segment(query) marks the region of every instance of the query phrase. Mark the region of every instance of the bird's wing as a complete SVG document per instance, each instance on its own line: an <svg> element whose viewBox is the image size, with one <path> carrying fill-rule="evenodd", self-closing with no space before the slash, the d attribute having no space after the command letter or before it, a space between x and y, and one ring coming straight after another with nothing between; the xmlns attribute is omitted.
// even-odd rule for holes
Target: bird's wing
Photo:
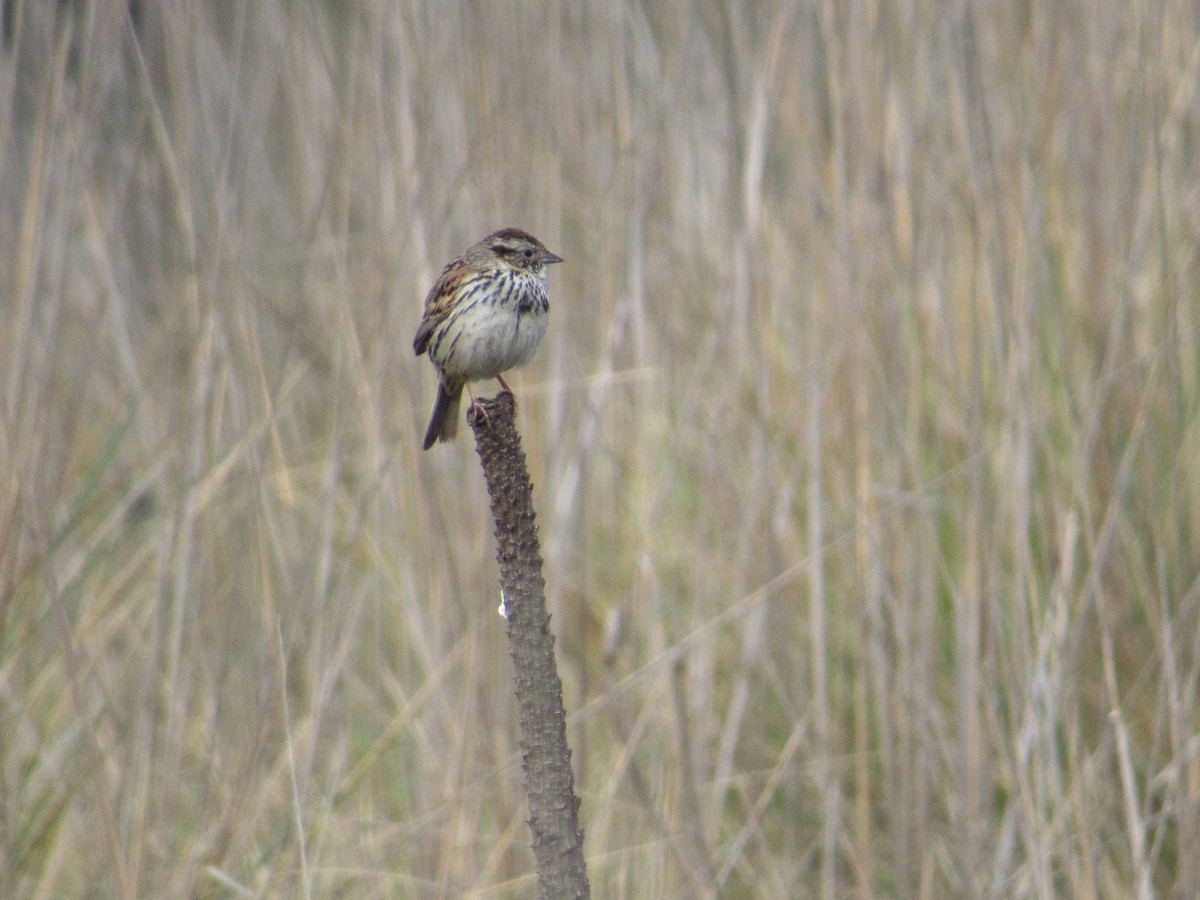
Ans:
<svg viewBox="0 0 1200 900"><path fill-rule="evenodd" d="M420 356L425 352L432 333L444 318L448 310L451 296L444 291L444 286L464 264L462 257L453 260L444 267L425 299L422 319L413 341L413 348L416 355Z"/></svg>

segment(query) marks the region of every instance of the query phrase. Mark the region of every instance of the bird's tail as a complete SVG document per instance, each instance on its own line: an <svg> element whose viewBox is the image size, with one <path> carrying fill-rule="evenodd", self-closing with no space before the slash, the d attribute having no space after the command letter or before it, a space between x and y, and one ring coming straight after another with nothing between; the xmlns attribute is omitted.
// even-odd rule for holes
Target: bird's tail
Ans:
<svg viewBox="0 0 1200 900"><path fill-rule="evenodd" d="M428 450L438 439L444 442L453 440L457 432L458 424L458 413L463 388L462 384L448 385L443 382L439 382L436 400L424 440L423 449Z"/></svg>

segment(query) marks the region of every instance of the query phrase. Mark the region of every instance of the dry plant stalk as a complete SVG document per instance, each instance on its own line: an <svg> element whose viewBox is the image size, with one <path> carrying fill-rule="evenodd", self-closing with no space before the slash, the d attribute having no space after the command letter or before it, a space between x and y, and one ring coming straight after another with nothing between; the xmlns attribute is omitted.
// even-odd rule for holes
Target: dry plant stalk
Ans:
<svg viewBox="0 0 1200 900"><path fill-rule="evenodd" d="M562 697L562 684L556 668L553 635L549 632L539 540L532 502L532 486L514 422L515 404L511 393L505 392L468 409L467 419L474 432L489 494L496 528L497 554L519 712L522 758L530 810L530 823L541 898L588 898L590 891L582 849L583 834L578 825L579 800L575 794Z"/></svg>

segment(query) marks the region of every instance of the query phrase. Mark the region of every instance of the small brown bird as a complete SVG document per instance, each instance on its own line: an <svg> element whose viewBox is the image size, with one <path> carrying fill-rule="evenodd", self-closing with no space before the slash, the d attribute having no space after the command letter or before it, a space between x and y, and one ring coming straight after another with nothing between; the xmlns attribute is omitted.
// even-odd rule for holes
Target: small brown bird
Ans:
<svg viewBox="0 0 1200 900"><path fill-rule="evenodd" d="M501 374L528 361L540 343L548 321L549 300L545 278L545 266L563 261L533 236L517 228L505 228L492 233L445 266L426 297L422 320L414 339L414 352L419 356L427 352L439 375L438 393L422 447L427 450L437 441L451 441L456 434L462 389L474 381L495 377L506 391L510 389Z"/></svg>

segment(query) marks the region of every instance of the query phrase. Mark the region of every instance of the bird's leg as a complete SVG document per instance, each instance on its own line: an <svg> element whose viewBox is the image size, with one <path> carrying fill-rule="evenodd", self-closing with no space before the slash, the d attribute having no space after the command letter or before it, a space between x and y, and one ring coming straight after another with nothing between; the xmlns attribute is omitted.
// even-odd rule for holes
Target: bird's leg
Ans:
<svg viewBox="0 0 1200 900"><path fill-rule="evenodd" d="M470 387L470 383L466 381L465 386L469 395L470 401L470 407L482 415L487 424L490 429L491 426L490 418L484 405L478 401Z"/></svg>
<svg viewBox="0 0 1200 900"><path fill-rule="evenodd" d="M501 375L497 375L497 379L504 391L508 393L512 398L514 411L517 405L514 393Z"/></svg>

